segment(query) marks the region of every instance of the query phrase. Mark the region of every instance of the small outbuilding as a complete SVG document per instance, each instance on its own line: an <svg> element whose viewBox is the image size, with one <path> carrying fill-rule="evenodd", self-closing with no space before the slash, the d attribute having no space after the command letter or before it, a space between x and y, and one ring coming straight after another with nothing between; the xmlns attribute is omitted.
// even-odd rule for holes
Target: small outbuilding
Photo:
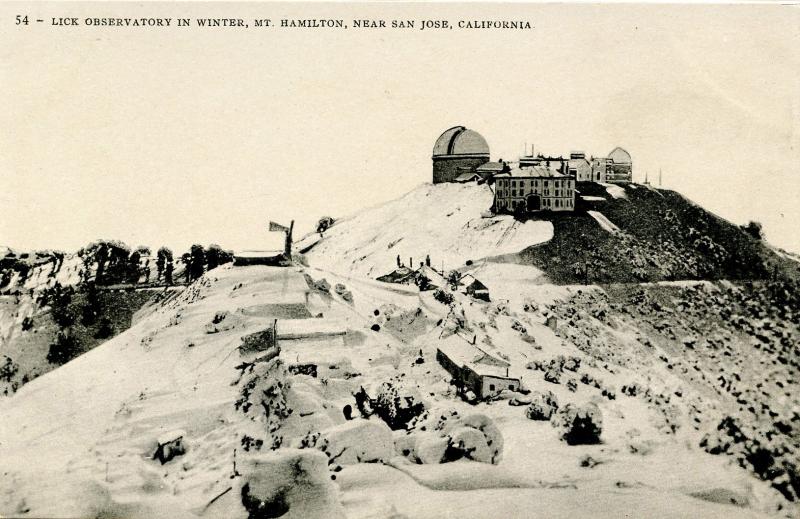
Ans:
<svg viewBox="0 0 800 519"><path fill-rule="evenodd" d="M509 376L509 364L504 361L493 356L457 335L454 335L440 341L437 351L437 361L452 377L461 394L471 391L479 399L485 399L496 395L504 390L519 391L521 383L519 378Z"/></svg>
<svg viewBox="0 0 800 519"><path fill-rule="evenodd" d="M463 290L466 294L474 298L488 302L490 301L489 290L487 286L471 274L467 274L462 276L459 282L464 287Z"/></svg>

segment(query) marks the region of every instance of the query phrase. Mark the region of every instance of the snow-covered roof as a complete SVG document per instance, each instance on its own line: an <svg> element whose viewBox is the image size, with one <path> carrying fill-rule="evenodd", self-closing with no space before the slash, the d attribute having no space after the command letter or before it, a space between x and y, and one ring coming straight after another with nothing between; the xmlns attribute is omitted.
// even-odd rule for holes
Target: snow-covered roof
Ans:
<svg viewBox="0 0 800 519"><path fill-rule="evenodd" d="M491 161L483 164L476 169L476 171L481 172L498 172L502 171L506 167L506 163L502 162L495 161Z"/></svg>
<svg viewBox="0 0 800 519"><path fill-rule="evenodd" d="M481 178L479 177L481 176L476 173L472 172L467 172L459 175L455 178L455 182L467 182L475 180L477 178Z"/></svg>
<svg viewBox="0 0 800 519"><path fill-rule="evenodd" d="M505 377L507 372L508 363L489 354L480 348L467 342L465 339L457 335L452 335L438 342L437 348L453 362L462 367L467 367L480 375L485 375L501 377Z"/></svg>
<svg viewBox="0 0 800 519"><path fill-rule="evenodd" d="M556 170L550 167L540 165L519 167L517 164L508 171L496 174L496 177L501 178L505 177L516 178L567 178L567 176L560 173Z"/></svg>

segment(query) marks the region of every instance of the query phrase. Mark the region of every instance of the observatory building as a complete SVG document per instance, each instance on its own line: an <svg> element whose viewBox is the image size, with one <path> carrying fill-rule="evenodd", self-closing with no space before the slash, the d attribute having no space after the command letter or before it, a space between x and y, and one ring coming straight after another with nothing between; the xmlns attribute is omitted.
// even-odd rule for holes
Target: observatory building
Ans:
<svg viewBox="0 0 800 519"><path fill-rule="evenodd" d="M442 133L435 143L432 156L433 166L433 183L454 182L460 175L476 173L477 168L490 161L490 151L486 140L478 133L463 126L455 126Z"/></svg>

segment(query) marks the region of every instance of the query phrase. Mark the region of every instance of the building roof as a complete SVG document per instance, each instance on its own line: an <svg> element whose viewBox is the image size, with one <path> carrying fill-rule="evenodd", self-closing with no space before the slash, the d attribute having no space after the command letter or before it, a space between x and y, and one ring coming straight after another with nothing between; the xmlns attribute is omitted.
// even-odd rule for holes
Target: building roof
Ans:
<svg viewBox="0 0 800 519"><path fill-rule="evenodd" d="M568 163L570 167L577 167L579 163L584 163L584 165L588 167L591 166L590 161L583 157L580 158L571 158Z"/></svg>
<svg viewBox="0 0 800 519"><path fill-rule="evenodd" d="M499 172L503 171L506 167L506 163L494 161L490 161L476 168L476 171L481 172Z"/></svg>
<svg viewBox="0 0 800 519"><path fill-rule="evenodd" d="M519 167L518 165L513 165L508 172L499 173L494 177L499 178L507 177L514 178L568 178L568 176L560 173L551 167L540 165Z"/></svg>
<svg viewBox="0 0 800 519"><path fill-rule="evenodd" d="M474 172L466 172L457 176L454 180L456 182L467 182L475 180L477 178L481 178L479 177L481 176Z"/></svg>
<svg viewBox="0 0 800 519"><path fill-rule="evenodd" d="M437 348L451 360L456 364L462 367L467 367L480 375L486 375L500 377L505 377L510 364L489 354L480 348L467 342L465 339L457 335L452 335L437 342Z"/></svg>
<svg viewBox="0 0 800 519"><path fill-rule="evenodd" d="M617 164L631 164L632 160L630 154L625 150L620 147L617 147L609 153L608 158Z"/></svg>
<svg viewBox="0 0 800 519"><path fill-rule="evenodd" d="M442 133L437 140L433 149L433 156L472 155L489 155L489 147L485 139L478 133L463 126L457 126L449 129Z"/></svg>

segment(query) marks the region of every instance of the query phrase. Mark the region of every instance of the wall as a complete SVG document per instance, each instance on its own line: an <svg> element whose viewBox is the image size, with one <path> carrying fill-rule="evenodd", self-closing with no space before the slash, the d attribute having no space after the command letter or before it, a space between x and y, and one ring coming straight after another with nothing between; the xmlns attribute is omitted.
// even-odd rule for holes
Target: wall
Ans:
<svg viewBox="0 0 800 519"><path fill-rule="evenodd" d="M513 385L513 390L518 390L520 387L520 382L518 379L502 377L497 377L485 375L481 377L481 386L479 396L483 399L495 395L504 389L510 389ZM491 391L490 386L494 385L495 389Z"/></svg>
<svg viewBox="0 0 800 519"><path fill-rule="evenodd" d="M574 211L575 197L575 180L570 178L563 179L543 178L534 179L505 178L496 180L496 207L498 212L513 212L514 204L519 203L526 204L527 195L538 194L541 198L541 210L560 211ZM556 196L555 180L560 180L559 196ZM555 199L560 200L559 206L556 205ZM516 187L512 188L512 180Z"/></svg>
<svg viewBox="0 0 800 519"><path fill-rule="evenodd" d="M433 157L433 183L451 182L459 175L469 170L474 172L476 168L489 161L489 155L483 156L459 157Z"/></svg>

